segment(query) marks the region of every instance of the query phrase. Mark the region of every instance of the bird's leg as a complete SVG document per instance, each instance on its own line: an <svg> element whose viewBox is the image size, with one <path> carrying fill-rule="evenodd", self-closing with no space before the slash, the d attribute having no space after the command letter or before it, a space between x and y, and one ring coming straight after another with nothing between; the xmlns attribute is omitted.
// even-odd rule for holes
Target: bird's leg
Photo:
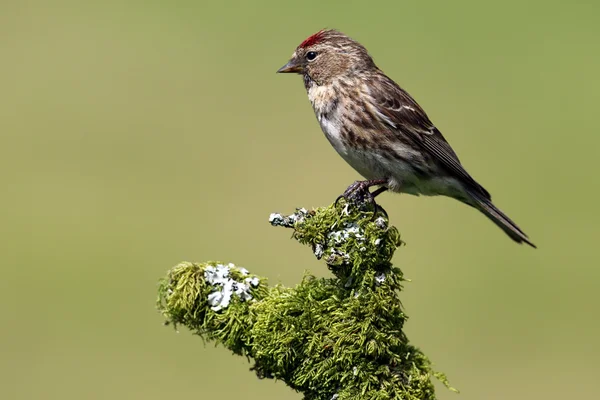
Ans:
<svg viewBox="0 0 600 400"><path fill-rule="evenodd" d="M385 190L388 190L385 187L377 189L375 192L371 193L368 189L373 186L386 184L388 180L382 179L378 179L376 180L356 181L346 189L344 193L341 197L343 197L348 200L352 199L356 199L361 200L367 198L373 198Z"/></svg>
<svg viewBox="0 0 600 400"><path fill-rule="evenodd" d="M385 186L382 186L375 190L376 191L371 192L371 196L374 198L376 197L380 194L388 190L389 189Z"/></svg>
<svg viewBox="0 0 600 400"><path fill-rule="evenodd" d="M373 204L375 208L374 218L377 213L377 211L379 211L388 219L390 218L389 217L385 209L377 204L375 201L375 197L389 189L385 186L382 186L370 193L371 197L372 204Z"/></svg>
<svg viewBox="0 0 600 400"><path fill-rule="evenodd" d="M375 197L388 189L387 187L383 186L377 189L373 193L368 190L372 186L387 184L387 180L383 179L374 180L356 181L346 189L344 193L337 198L336 203L342 198L346 200L361 203L367 202L373 206L376 212L380 209L387 217L387 213L375 202Z"/></svg>

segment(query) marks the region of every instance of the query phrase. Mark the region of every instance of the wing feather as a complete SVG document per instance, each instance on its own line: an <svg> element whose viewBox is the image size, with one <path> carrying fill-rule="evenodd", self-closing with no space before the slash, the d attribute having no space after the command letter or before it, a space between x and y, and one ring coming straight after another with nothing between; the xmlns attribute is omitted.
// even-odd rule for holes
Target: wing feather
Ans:
<svg viewBox="0 0 600 400"><path fill-rule="evenodd" d="M468 186L471 190L475 190L486 198L491 198L488 192L467 173L456 154L441 133L429 119L425 112L409 94L381 72L378 76L378 84L369 86L371 95L376 103L377 112L383 116L382 121L393 131L400 135L407 136L418 146L436 160L453 176Z"/></svg>

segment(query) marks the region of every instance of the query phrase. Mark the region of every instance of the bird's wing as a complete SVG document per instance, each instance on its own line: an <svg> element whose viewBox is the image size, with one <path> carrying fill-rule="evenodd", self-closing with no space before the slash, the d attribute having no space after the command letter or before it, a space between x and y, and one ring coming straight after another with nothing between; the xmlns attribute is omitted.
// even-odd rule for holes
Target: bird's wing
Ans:
<svg viewBox="0 0 600 400"><path fill-rule="evenodd" d="M486 197L490 198L489 193L470 176L461 164L456 154L440 132L429 119L426 113L410 95L387 76L380 74L377 84L369 86L369 91L374 100L378 113L382 118L383 123L399 134L406 135L417 145L441 164L445 169L462 182Z"/></svg>

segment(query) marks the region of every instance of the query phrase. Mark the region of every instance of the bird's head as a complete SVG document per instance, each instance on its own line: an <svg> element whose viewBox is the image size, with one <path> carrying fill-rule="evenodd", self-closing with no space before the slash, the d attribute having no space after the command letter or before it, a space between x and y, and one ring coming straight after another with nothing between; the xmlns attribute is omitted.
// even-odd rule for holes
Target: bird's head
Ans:
<svg viewBox="0 0 600 400"><path fill-rule="evenodd" d="M279 69L278 73L296 73L301 74L320 85L329 83L336 78L347 77L376 67L371 57L362 45L337 30L322 30L306 38L296 49L288 63Z"/></svg>

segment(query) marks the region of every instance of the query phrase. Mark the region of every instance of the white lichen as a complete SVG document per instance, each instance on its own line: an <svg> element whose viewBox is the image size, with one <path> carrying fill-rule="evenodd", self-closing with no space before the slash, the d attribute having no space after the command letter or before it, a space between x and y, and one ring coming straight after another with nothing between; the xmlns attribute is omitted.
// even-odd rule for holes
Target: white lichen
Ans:
<svg viewBox="0 0 600 400"><path fill-rule="evenodd" d="M293 227L297 223L303 220L308 213L307 209L301 208L294 213L288 216L285 216L279 213L271 213L269 219L269 223L274 226Z"/></svg>
<svg viewBox="0 0 600 400"><path fill-rule="evenodd" d="M205 268L204 275L205 280L212 286L225 284L228 280L229 274L231 267L220 264L215 265L217 266L208 266Z"/></svg>
<svg viewBox="0 0 600 400"><path fill-rule="evenodd" d="M247 301L251 299L253 298L249 292L251 286L247 284L234 281L231 283L233 292L243 301Z"/></svg>
<svg viewBox="0 0 600 400"><path fill-rule="evenodd" d="M359 241L364 240L364 232L356 223L352 222L353 223L346 223L344 229L330 232L328 234L328 238L332 240L337 244L344 242L349 238L353 238Z"/></svg>
<svg viewBox="0 0 600 400"><path fill-rule="evenodd" d="M253 278L246 278L245 281L247 283L254 287L257 287L259 284L260 280L256 277L251 277Z"/></svg>
<svg viewBox="0 0 600 400"><path fill-rule="evenodd" d="M249 277L244 279L244 282L239 282L231 277L231 271L235 269L244 276L250 273L244 268L237 268L234 264L230 263L226 265L218 264L215 266L207 266L204 271L204 275L205 281L213 287L212 293L208 293L207 300L213 311L219 311L229 306L231 299L234 294L243 301L248 301L252 299L250 291L251 287L257 287L260 281L257 277Z"/></svg>
<svg viewBox="0 0 600 400"><path fill-rule="evenodd" d="M210 293L207 298L208 302L211 307L212 311L218 311L229 306L231 298L231 290L227 290L224 286L223 290L217 290Z"/></svg>
<svg viewBox="0 0 600 400"><path fill-rule="evenodd" d="M387 223L385 219L381 217L378 217L375 221L376 226L380 228L381 229L386 229L387 227Z"/></svg>
<svg viewBox="0 0 600 400"><path fill-rule="evenodd" d="M385 281L386 277L385 273L381 272L375 275L375 279L378 284L382 284Z"/></svg>
<svg viewBox="0 0 600 400"><path fill-rule="evenodd" d="M273 225L278 225L284 222L284 217L281 215L283 214L275 213L271 213L269 219L269 223L271 223Z"/></svg>
<svg viewBox="0 0 600 400"><path fill-rule="evenodd" d="M348 216L350 215L349 209L350 205L349 203L348 204L347 202L342 210L342 214Z"/></svg>
<svg viewBox="0 0 600 400"><path fill-rule="evenodd" d="M323 245L321 244L316 244L314 248L314 253L317 259L321 259L323 255L324 251Z"/></svg>

